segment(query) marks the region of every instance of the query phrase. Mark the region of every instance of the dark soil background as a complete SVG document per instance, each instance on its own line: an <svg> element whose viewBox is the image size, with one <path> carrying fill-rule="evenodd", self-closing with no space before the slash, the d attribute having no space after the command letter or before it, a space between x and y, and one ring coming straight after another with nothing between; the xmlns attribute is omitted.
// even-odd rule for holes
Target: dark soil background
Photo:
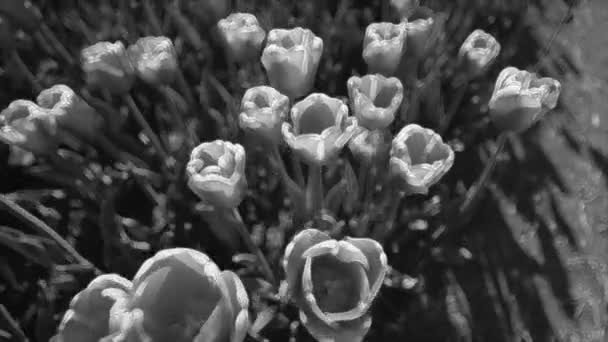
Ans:
<svg viewBox="0 0 608 342"><path fill-rule="evenodd" d="M518 137L510 138L486 193L471 222L438 245L428 241L431 233L409 232L407 211L397 221L404 234L396 236L397 249L385 245L393 271L390 280L409 280L414 286L386 285L372 310L374 322L366 341L608 341L608 329L608 61L608 0L568 1L433 0L422 3L449 14L447 27L454 33L453 41L444 48L451 55L473 28L483 28L495 35L504 47L499 58L486 77L472 86L459 110L453 129L443 137L450 142L466 141L445 183L469 186L480 173L484 163L479 151L497 136L490 127L469 125L484 111L479 104L488 99L496 76L502 68L512 64L562 81L560 105L535 127ZM172 192L185 192L179 199L189 204L170 209L177 226L190 223L201 229L184 235L167 233L168 227L156 227L158 209L146 202L130 178L103 194L97 208L77 203L70 192L59 192L57 185L32 176L26 168L10 165L8 145L0 145L0 191L52 226L100 269L130 276L142 260L161 247L180 245L197 247L212 256L222 268L235 268L230 252L219 246L200 219L193 218L190 208L196 201L187 188L166 190L169 198ZM11 249L0 243L0 303L8 312L0 322L0 341L23 341L10 333L6 319L10 314L32 341L48 341L71 299L93 276L75 269L56 267L53 245L8 214L0 212L1 236L23 232ZM45 22L75 58L88 39L135 41L146 29L138 1L87 1L38 1ZM350 1L356 21L333 23L331 37L339 42L327 43L315 87L332 95L346 95L345 82L352 71L365 72L360 43L369 13L376 22L381 18L383 1ZM276 195L258 185L265 182L267 164L261 156L248 152L248 178L254 185L239 210L254 232L276 233L283 226L287 212ZM77 89L84 85L78 65L68 66L60 57L45 50L26 30L17 34L17 50L41 87L63 82ZM210 97L212 107L221 102L213 91L200 91L200 68L230 88L231 80L209 26L199 31L205 43L199 51L185 43L179 57L191 87ZM265 12L256 12L263 24L286 25L289 12L299 25L307 26L321 36L330 30L300 1L259 1ZM38 92L22 73L4 46L0 63L0 109L16 98L34 99ZM298 336L298 342L310 339L302 328L290 332L289 321L298 319L295 309L289 308L260 333L272 341L287 341L290 336ZM127 226L131 245L128 261L115 256L110 234L118 232L114 217L130 218L120 224ZM91 23L98 7L100 18L116 16L117 27L97 25L98 32L84 32L79 19ZM226 136L212 124L205 123L197 130L202 141ZM152 109L154 100L145 100L152 92L140 84L138 102ZM282 251L267 244L265 250L276 265ZM463 137L460 128L481 130ZM455 94L446 93L443 100L448 104ZM171 28L169 36L174 39L177 30ZM459 22L448 21L463 13ZM329 0L330 8L339 2Z"/></svg>

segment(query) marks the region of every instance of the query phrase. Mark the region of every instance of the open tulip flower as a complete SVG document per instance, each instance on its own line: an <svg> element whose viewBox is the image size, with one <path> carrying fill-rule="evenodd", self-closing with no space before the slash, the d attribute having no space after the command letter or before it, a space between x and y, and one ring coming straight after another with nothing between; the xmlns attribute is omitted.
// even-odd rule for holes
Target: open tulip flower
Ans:
<svg viewBox="0 0 608 342"><path fill-rule="evenodd" d="M363 58L368 67L368 73L379 73L388 76L393 75L399 65L402 55L406 48L406 23L395 24L387 22L380 23L373 23L368 26L365 32L365 36L363 46Z"/></svg>
<svg viewBox="0 0 608 342"><path fill-rule="evenodd" d="M317 340L341 342L361 341L371 326L371 317L366 313L382 286L387 269L387 259L381 245L374 240L365 238L347 238L341 241L333 240L325 233L315 229L306 229L297 234L286 248L283 263L286 275L287 289L288 296L293 299L300 310L300 318L302 323Z"/></svg>
<svg viewBox="0 0 608 342"><path fill-rule="evenodd" d="M289 110L289 98L271 87L265 86L258 86L248 89L245 93L242 99L241 106L242 112L239 116L239 123L241 128L253 132L266 140L276 144L280 142L281 138L281 126L286 117Z"/></svg>
<svg viewBox="0 0 608 342"><path fill-rule="evenodd" d="M462 45L459 51L459 56L466 65L467 71L473 76L477 76L490 66L498 56L501 47L497 40L491 35L482 30L477 29L468 36Z"/></svg>
<svg viewBox="0 0 608 342"><path fill-rule="evenodd" d="M71 301L70 306L63 318L53 342L70 342L74 341L83 342L97 342L110 334L110 311L115 304L120 301L124 301L128 298L132 285L130 281L116 274L105 274L98 277L91 281L87 287L76 295Z"/></svg>
<svg viewBox="0 0 608 342"><path fill-rule="evenodd" d="M147 83L154 85L164 85L172 82L178 70L177 54L175 50L172 42L169 38L162 36L155 37L152 36L148 37L139 38L136 42L128 48L128 54L132 64L138 76Z"/></svg>
<svg viewBox="0 0 608 342"><path fill-rule="evenodd" d="M117 42L113 43L104 41L105 42L99 42L83 49L81 53L82 61L82 66L87 84L93 87L105 90L117 94L122 94L128 92L131 88L133 84L135 73L124 46L122 42Z"/></svg>
<svg viewBox="0 0 608 342"><path fill-rule="evenodd" d="M319 93L314 93L291 107L291 116L292 124L285 122L282 127L283 138L290 148L308 163L314 165L324 165L336 158L339 153L352 137L357 126L356 118L348 116L348 107L341 100Z"/></svg>
<svg viewBox="0 0 608 342"><path fill-rule="evenodd" d="M102 127L103 123L102 119L97 112L76 94L69 86L59 84L44 90L37 96L37 102L40 106L49 110L49 113L55 117L58 125L92 141Z"/></svg>
<svg viewBox="0 0 608 342"><path fill-rule="evenodd" d="M247 13L232 13L226 18L220 20L217 25L222 35L229 52L236 62L245 62L252 59L258 55L266 35L266 32L261 28L255 15Z"/></svg>
<svg viewBox="0 0 608 342"><path fill-rule="evenodd" d="M245 153L244 149L241 145L219 140L214 140L216 141L203 143L193 149L189 163L188 162L186 170L188 177L188 185L193 192L206 204L226 209L231 209L237 207L243 199L247 185L244 171L245 167Z"/></svg>
<svg viewBox="0 0 608 342"><path fill-rule="evenodd" d="M112 309L112 316L110 320L111 337L107 342L159 342L163 341L186 342L242 342L249 328L249 316L248 312L249 298L239 277L231 271L221 271L207 255L192 249L184 248L173 248L160 251L142 265L134 277L129 300L117 302Z"/></svg>
<svg viewBox="0 0 608 342"><path fill-rule="evenodd" d="M561 86L557 80L550 78L538 78L537 75L524 70L520 70L514 67L506 67L498 76L492 96L489 103L489 109L490 117L497 128L502 131L511 131L520 132L526 130L534 123L539 120L542 115L556 106L560 94Z"/></svg>
<svg viewBox="0 0 608 342"><path fill-rule="evenodd" d="M431 129L427 129L415 124L411 124L404 127L393 140L390 155L390 168L393 175L405 181L406 185L406 192L411 193L426 194L429 188L439 180L452 167L454 160L454 153L450 146L444 143L441 137Z"/></svg>
<svg viewBox="0 0 608 342"><path fill-rule="evenodd" d="M408 22L406 23L407 37L408 53L417 58L424 56L429 43L434 26L434 12L429 8L420 6L416 8L411 15Z"/></svg>
<svg viewBox="0 0 608 342"><path fill-rule="evenodd" d="M57 131L57 124L55 118L46 109L42 108L35 103L27 100L15 100L9 104L9 106L0 113L0 140L10 145L14 145L23 149L39 155L49 155L55 153L58 147L59 142L56 137Z"/></svg>
<svg viewBox="0 0 608 342"><path fill-rule="evenodd" d="M394 77L387 78L379 74L374 74L361 77L352 76L347 83L349 95L354 113L357 118L359 125L371 130L387 128L393 121L396 113L403 99L403 87L400 81Z"/></svg>
<svg viewBox="0 0 608 342"><path fill-rule="evenodd" d="M261 61L266 71L270 84L282 93L285 94L292 100L299 98L309 93L312 88L323 49L323 43L322 39L314 35L312 31L299 27L291 29L274 29L269 32L267 39L267 44L262 54Z"/></svg>

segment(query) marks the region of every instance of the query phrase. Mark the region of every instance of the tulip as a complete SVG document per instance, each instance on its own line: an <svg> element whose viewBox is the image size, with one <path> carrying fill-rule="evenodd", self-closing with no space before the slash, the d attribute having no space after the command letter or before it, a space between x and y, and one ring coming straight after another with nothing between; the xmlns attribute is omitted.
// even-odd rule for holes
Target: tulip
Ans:
<svg viewBox="0 0 608 342"><path fill-rule="evenodd" d="M394 24L386 22L380 23L373 23L368 26L366 30L363 46L363 58L367 65L369 73L379 73L388 76L393 75L399 65L402 55L406 48L406 23Z"/></svg>
<svg viewBox="0 0 608 342"><path fill-rule="evenodd" d="M55 117L49 114L47 110L28 100L17 100L10 103L8 107L0 113L0 140L10 145L14 145L38 155L50 155L56 152L59 143L56 137L57 130Z"/></svg>
<svg viewBox="0 0 608 342"><path fill-rule="evenodd" d="M403 99L403 87L400 81L396 77L387 78L379 74L358 77L354 76L349 79L347 84L352 107L359 124L367 129L371 130L387 128L393 121L396 113Z"/></svg>
<svg viewBox="0 0 608 342"><path fill-rule="evenodd" d="M117 94L123 94L129 91L133 85L134 77L134 70L124 46L121 42L109 43L111 42L99 42L95 44L85 48L81 51L82 63L82 67L85 74L86 81L90 86L108 91Z"/></svg>
<svg viewBox="0 0 608 342"><path fill-rule="evenodd" d="M351 138L357 126L356 118L348 117L348 108L341 100L319 93L313 93L293 106L290 114L293 125L288 123L283 123L282 130L283 138L290 148L308 163L312 165L324 165L332 161Z"/></svg>
<svg viewBox="0 0 608 342"><path fill-rule="evenodd" d="M348 147L355 157L357 159L361 162L363 162L367 165L371 164L374 161L382 158L383 156L388 155L391 145L391 135L389 131L384 129L370 130L359 126L356 132L350 141Z"/></svg>
<svg viewBox="0 0 608 342"><path fill-rule="evenodd" d="M411 124L404 127L393 140L390 155L390 169L392 174L398 178L404 180L406 184L406 192L411 193L426 194L429 188L439 180L452 167L454 160L454 153L450 146L444 143L441 137L430 129L427 129L415 124Z"/></svg>
<svg viewBox="0 0 608 342"><path fill-rule="evenodd" d="M241 145L219 140L202 143L192 151L191 157L186 169L188 177L188 185L193 192L206 204L226 209L231 209L237 207L243 199L246 190L247 184L244 171L245 167L245 151Z"/></svg>
<svg viewBox="0 0 608 342"><path fill-rule="evenodd" d="M469 35L462 45L459 51L459 57L465 64L468 72L473 76L478 76L492 64L500 52L501 47L497 40L491 35L482 30L477 29Z"/></svg>
<svg viewBox="0 0 608 342"><path fill-rule="evenodd" d="M310 30L297 27L293 29L274 29L269 32L267 39L267 44L262 54L261 61L266 71L270 84L280 92L287 95L292 100L303 96L309 93L312 88L323 49L323 43L322 39L314 35Z"/></svg>
<svg viewBox="0 0 608 342"><path fill-rule="evenodd" d="M134 277L131 296L126 304L118 303L112 309L113 316L111 322L112 337L109 341L124 342L162 341L185 342L221 342L225 341L242 342L249 328L248 308L249 300L243 284L237 275L230 271L221 271L207 255L192 249L184 248L164 249L143 263Z"/></svg>
<svg viewBox="0 0 608 342"><path fill-rule="evenodd" d="M419 5L420 1L418 0L391 0L390 2L391 6L397 10L401 18L406 19L410 17Z"/></svg>
<svg viewBox="0 0 608 342"><path fill-rule="evenodd" d="M243 97L241 104L242 112L239 116L240 128L253 132L266 140L276 144L281 140L281 126L287 115L289 108L289 98L271 87L265 86L257 86L247 90Z"/></svg>
<svg viewBox="0 0 608 342"><path fill-rule="evenodd" d="M127 299L132 285L130 281L116 274L105 274L98 277L91 281L87 287L71 299L70 307L63 317L53 342L97 342L110 333L110 311L116 302Z"/></svg>
<svg viewBox="0 0 608 342"><path fill-rule="evenodd" d="M431 9L424 7L417 7L410 16L409 20L406 24L408 53L413 57L420 58L424 56L429 45L429 43L434 26L434 13Z"/></svg>
<svg viewBox="0 0 608 342"><path fill-rule="evenodd" d="M367 312L382 285L387 269L387 259L381 245L372 239L362 238L349 238L339 241L333 240L325 233L315 229L306 229L297 234L286 248L283 260L283 266L285 270L288 296L293 299L300 310L300 321L318 341L361 341L371 325L371 318Z"/></svg>
<svg viewBox="0 0 608 342"><path fill-rule="evenodd" d="M524 70L520 70L514 67L507 67L498 76L492 96L489 103L489 107L490 117L497 128L502 131L511 131L520 132L526 130L534 123L539 120L542 115L555 107L560 93L561 87L560 83L556 80L551 78L538 78L537 75Z"/></svg>
<svg viewBox="0 0 608 342"><path fill-rule="evenodd" d="M245 13L232 13L226 18L220 20L217 25L222 35L229 53L236 62L245 62L253 59L259 55L266 33L260 26L257 19L253 14Z"/></svg>
<svg viewBox="0 0 608 342"><path fill-rule="evenodd" d="M169 38L162 36L154 37L150 36L141 38L128 48L128 55L138 77L152 85L165 85L171 83L178 71L178 67L177 55L172 42Z"/></svg>
<svg viewBox="0 0 608 342"><path fill-rule="evenodd" d="M38 105L49 110L49 113L55 117L58 125L92 141L97 135L102 127L103 123L102 119L94 109L90 106L69 87L65 85L56 85L52 87L44 90L38 95L37 100Z"/></svg>

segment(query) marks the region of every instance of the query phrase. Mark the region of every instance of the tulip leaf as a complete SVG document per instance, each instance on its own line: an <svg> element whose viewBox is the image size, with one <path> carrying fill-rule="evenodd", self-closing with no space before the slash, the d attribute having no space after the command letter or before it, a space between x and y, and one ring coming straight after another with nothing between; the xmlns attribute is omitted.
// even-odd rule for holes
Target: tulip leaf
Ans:
<svg viewBox="0 0 608 342"><path fill-rule="evenodd" d="M29 261L49 269L52 265L52 261L49 256L50 254L47 250L42 241L42 238L32 235L26 234L16 229L5 226L0 226L0 244L11 250L17 252Z"/></svg>

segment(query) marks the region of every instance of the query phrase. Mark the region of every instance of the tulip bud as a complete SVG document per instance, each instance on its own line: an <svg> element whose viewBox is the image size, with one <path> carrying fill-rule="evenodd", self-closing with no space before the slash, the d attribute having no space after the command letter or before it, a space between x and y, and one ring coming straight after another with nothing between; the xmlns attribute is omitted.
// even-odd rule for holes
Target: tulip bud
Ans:
<svg viewBox="0 0 608 342"><path fill-rule="evenodd" d="M128 297L132 285L130 281L115 274L107 274L99 276L89 283L86 288L73 297L68 310L65 314L58 329L58 332L53 341L56 342L70 342L74 341L85 342L96 342L106 336L110 333L109 329L110 313L112 307L117 301L124 300Z"/></svg>
<svg viewBox="0 0 608 342"><path fill-rule="evenodd" d="M393 75L401 61L401 57L406 48L406 23L394 24L386 22L380 23L373 23L369 25L366 30L363 46L363 57L368 67L368 73L379 73L388 76Z"/></svg>
<svg viewBox="0 0 608 342"><path fill-rule="evenodd" d="M243 199L246 190L247 184L244 171L245 167L245 151L241 145L219 140L202 143L192 151L191 157L186 169L188 177L188 184L191 190L206 204L228 209L237 207Z"/></svg>
<svg viewBox="0 0 608 342"><path fill-rule="evenodd" d="M128 92L132 87L134 79L134 70L124 46L121 42L109 43L111 42L99 42L95 44L85 48L81 51L82 61L82 66L85 76L87 84L93 87L110 91L111 93L120 94Z"/></svg>
<svg viewBox="0 0 608 342"><path fill-rule="evenodd" d="M314 165L323 165L333 161L353 135L357 126L356 118L348 116L348 108L341 100L319 93L313 93L293 106L290 113L292 124L283 123L282 130L283 138L290 148L308 163Z"/></svg>
<svg viewBox="0 0 608 342"><path fill-rule="evenodd" d="M300 321L318 341L361 341L371 326L371 317L366 313L381 287L387 270L387 259L381 245L372 239L362 238L347 238L341 241L333 240L325 233L315 229L306 229L297 234L286 248L283 262L286 278L288 296L293 299L300 310Z"/></svg>
<svg viewBox="0 0 608 342"><path fill-rule="evenodd" d="M368 164L385 156L387 156L391 146L392 137L389 131L384 129L370 130L362 127L358 127L356 132L348 144L350 150L353 154L360 162L364 162Z"/></svg>
<svg viewBox="0 0 608 342"><path fill-rule="evenodd" d="M150 36L141 38L128 48L128 55L138 77L152 85L165 85L171 83L178 71L177 55L172 42L169 38L162 36L154 37Z"/></svg>
<svg viewBox="0 0 608 342"><path fill-rule="evenodd" d="M469 74L474 77L478 76L492 64L500 52L501 46L493 36L480 29L477 29L470 34L464 42L459 51L459 57L463 62Z"/></svg>
<svg viewBox="0 0 608 342"><path fill-rule="evenodd" d="M443 175L449 171L453 164L454 160L454 153L450 146L444 143L441 137L431 129L427 129L415 124L411 124L404 127L393 140L390 155L390 170L393 175L405 181L406 185L406 191L410 193L426 194L431 186L440 180Z"/></svg>
<svg viewBox="0 0 608 342"><path fill-rule="evenodd" d="M409 20L406 24L407 32L407 39L408 53L412 56L419 58L424 56L428 47L431 42L431 35L434 28L434 13L431 9L424 7L417 7L410 16Z"/></svg>
<svg viewBox="0 0 608 342"><path fill-rule="evenodd" d="M49 114L47 110L30 101L24 100L16 100L9 104L9 106L0 113L0 140L10 145L15 145L26 150L39 155L49 155L56 152L59 143L56 137L57 130L55 117Z"/></svg>
<svg viewBox="0 0 608 342"><path fill-rule="evenodd" d="M490 117L497 128L502 131L511 131L520 132L525 130L537 121L548 111L555 107L561 90L561 84L557 80L550 78L538 78L537 75L524 70L520 70L514 67L507 67L498 76L492 96L489 103L489 109Z"/></svg>
<svg viewBox="0 0 608 342"><path fill-rule="evenodd" d="M56 85L52 87L44 90L37 96L37 103L43 108L49 109L49 113L55 117L58 125L77 134L90 140L94 140L102 127L103 123L102 119L95 110L82 99L69 87L65 85Z"/></svg>
<svg viewBox="0 0 608 342"><path fill-rule="evenodd" d="M387 78L379 74L358 77L354 76L349 79L347 85L352 106L354 113L357 118L359 125L371 130L386 128L393 122L396 113L403 99L403 87L400 81L396 77Z"/></svg>
<svg viewBox="0 0 608 342"><path fill-rule="evenodd" d="M280 92L287 95L291 100L304 96L312 89L315 77L323 49L323 43L322 39L314 35L310 30L297 27L293 29L274 29L269 32L267 39L267 44L262 54L261 61L266 71L270 84Z"/></svg>
<svg viewBox="0 0 608 342"><path fill-rule="evenodd" d="M259 55L266 33L260 26L257 19L253 14L245 13L232 13L226 18L219 21L217 25L222 35L229 53L236 62L246 62L255 58Z"/></svg>
<svg viewBox="0 0 608 342"><path fill-rule="evenodd" d="M280 143L281 135L281 126L287 115L289 108L289 99L284 95L280 93L272 87L264 86L257 86L247 90L242 99L242 112L239 117L240 127L253 132L266 140L276 144Z"/></svg>
<svg viewBox="0 0 608 342"><path fill-rule="evenodd" d="M180 342L203 341L222 341L243 342L249 327L248 309L249 299L240 278L231 271L220 271L216 264L206 255L193 249L183 248L174 248L161 251L144 263L133 278L133 288L129 302L124 311L116 310L114 320L120 321L120 325L108 341L117 342L169 341Z"/></svg>

